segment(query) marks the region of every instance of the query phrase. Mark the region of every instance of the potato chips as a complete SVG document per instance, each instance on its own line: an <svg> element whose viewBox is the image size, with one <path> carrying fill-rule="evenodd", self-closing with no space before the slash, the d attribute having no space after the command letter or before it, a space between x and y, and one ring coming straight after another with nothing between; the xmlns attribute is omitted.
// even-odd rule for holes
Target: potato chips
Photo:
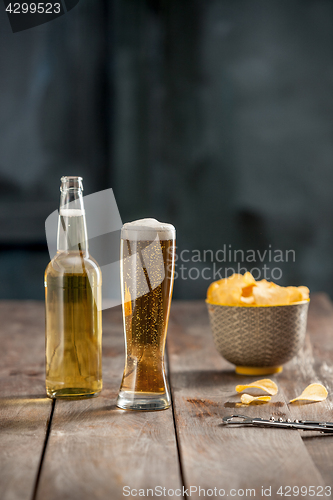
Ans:
<svg viewBox="0 0 333 500"><path fill-rule="evenodd" d="M312 383L314 384L311 384L305 388L301 395L289 401L291 403L299 401L307 401L318 402L322 401L326 399L328 395L328 393L325 387L321 384L317 383Z"/></svg>
<svg viewBox="0 0 333 500"><path fill-rule="evenodd" d="M271 395L276 395L278 391L278 388L274 381L273 381L269 379L263 379L244 385L237 385L235 389L236 389L237 392L241 392L246 389L253 388L260 389L265 392L266 392Z"/></svg>
<svg viewBox="0 0 333 500"><path fill-rule="evenodd" d="M321 384L317 383L313 383L306 387L300 396L290 400L290 403L301 401L318 402L322 401L326 399L328 395L326 388ZM238 393L243 391L246 389L259 389L271 395L276 395L278 391L278 388L274 381L267 379L262 379L256 381L249 384L241 385L237 385L235 389ZM254 396L249 394L243 393L240 398L242 404L249 404L254 403L267 402L271 400L271 396Z"/></svg>
<svg viewBox="0 0 333 500"><path fill-rule="evenodd" d="M251 273L247 272L243 275L239 274L234 274L228 278L213 282L209 287L207 293L207 302L218 305L237 306L270 306L287 305L292 304L309 299L309 290L306 286L295 287L291 286L287 287L283 287L264 279L256 282Z"/></svg>
<svg viewBox="0 0 333 500"><path fill-rule="evenodd" d="M249 404L259 402L267 402L271 400L271 396L252 396L248 394L242 394L241 397L241 402L244 404Z"/></svg>

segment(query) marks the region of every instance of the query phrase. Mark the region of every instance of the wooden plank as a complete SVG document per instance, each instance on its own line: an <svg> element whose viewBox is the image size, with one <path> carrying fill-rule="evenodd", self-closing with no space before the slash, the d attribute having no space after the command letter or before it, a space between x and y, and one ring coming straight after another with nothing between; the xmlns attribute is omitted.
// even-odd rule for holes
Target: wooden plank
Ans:
<svg viewBox="0 0 333 500"><path fill-rule="evenodd" d="M122 320L120 307L103 312L103 372L104 388L99 398L77 401L57 401L49 440L37 495L37 500L67 499L74 500L123 499L128 490L122 490L126 486L135 490L159 487L175 490L182 487L173 419L172 409L156 412L136 412L120 410L115 407L116 398L120 386L124 365L124 344Z"/></svg>
<svg viewBox="0 0 333 500"><path fill-rule="evenodd" d="M291 416L281 391L270 404L238 408L236 404L240 396L235 394L235 386L242 381L253 381L254 378L236 375L233 367L218 354L214 346L208 322L208 317L205 304L200 302L192 303L174 303L172 307L168 345L170 372L175 414L185 486L207 489L215 488L224 490L229 496L233 495L232 489L245 491L254 488L257 497L262 498L261 488L271 488L272 498L281 498L276 494L280 486L325 486L325 482L310 456L298 431L279 429L268 429L243 427L229 428L221 425L221 417L235 412L251 416L260 416L266 418L270 416ZM289 379L287 368L284 374L291 388L296 381ZM199 492L193 490L192 498L199 498ZM274 376L275 379L279 385L279 376ZM297 372L292 374L297 380ZM311 494L303 497L310 498Z"/></svg>
<svg viewBox="0 0 333 500"><path fill-rule="evenodd" d="M319 403L289 404L288 406L293 419L299 419L321 421L333 421L333 401L331 396L333 392L333 304L325 294L317 294L311 299L308 322L308 333L304 348L295 359L286 365L286 369L279 378L279 383L284 393L286 402L299 395L308 384L316 382L322 383L327 389L329 393L328 399ZM309 453L322 475L326 483L333 489L333 474L332 470L333 456L333 436L316 433L302 433L303 440ZM290 378L295 382L291 386Z"/></svg>
<svg viewBox="0 0 333 500"><path fill-rule="evenodd" d="M44 307L43 303L30 302L2 302L0 304L0 337L2 352L0 359L0 499L5 500L23 500L32 498L44 444L48 420L50 415L52 403L45 395L45 374L44 370L45 350L45 330Z"/></svg>

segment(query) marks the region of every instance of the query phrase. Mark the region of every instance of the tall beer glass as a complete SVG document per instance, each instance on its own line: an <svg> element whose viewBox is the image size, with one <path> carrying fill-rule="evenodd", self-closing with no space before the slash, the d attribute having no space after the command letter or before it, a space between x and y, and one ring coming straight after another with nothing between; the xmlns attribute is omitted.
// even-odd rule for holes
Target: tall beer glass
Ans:
<svg viewBox="0 0 333 500"><path fill-rule="evenodd" d="M123 314L126 354L125 367L120 390L117 401L117 406L123 409L142 410L160 410L170 407L170 395L165 373L164 356L167 330L173 286L175 255L175 228L170 224L161 223L154 219L143 219L123 225L121 236L121 281Z"/></svg>

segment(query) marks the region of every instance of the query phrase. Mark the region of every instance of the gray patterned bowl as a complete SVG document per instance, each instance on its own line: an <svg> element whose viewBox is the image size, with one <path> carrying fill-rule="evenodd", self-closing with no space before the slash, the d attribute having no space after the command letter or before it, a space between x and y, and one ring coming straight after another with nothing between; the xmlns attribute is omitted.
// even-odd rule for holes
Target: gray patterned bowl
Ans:
<svg viewBox="0 0 333 500"><path fill-rule="evenodd" d="M279 306L267 306L245 307L216 305L207 303L211 327L216 348L225 359L236 365L236 372L240 374L253 375L262 375L282 372L282 365L294 357L303 345L305 337L309 299L295 304Z"/></svg>

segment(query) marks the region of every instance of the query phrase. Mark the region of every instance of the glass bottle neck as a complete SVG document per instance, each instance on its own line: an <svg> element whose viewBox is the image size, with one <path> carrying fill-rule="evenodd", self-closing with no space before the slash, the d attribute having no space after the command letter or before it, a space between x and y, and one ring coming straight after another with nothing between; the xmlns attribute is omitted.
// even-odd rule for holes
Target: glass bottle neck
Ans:
<svg viewBox="0 0 333 500"><path fill-rule="evenodd" d="M60 252L67 251L88 253L88 243L86 223L85 213L82 192L82 183L80 187L69 187L63 182L61 188L60 206L59 213L58 229L57 250Z"/></svg>

